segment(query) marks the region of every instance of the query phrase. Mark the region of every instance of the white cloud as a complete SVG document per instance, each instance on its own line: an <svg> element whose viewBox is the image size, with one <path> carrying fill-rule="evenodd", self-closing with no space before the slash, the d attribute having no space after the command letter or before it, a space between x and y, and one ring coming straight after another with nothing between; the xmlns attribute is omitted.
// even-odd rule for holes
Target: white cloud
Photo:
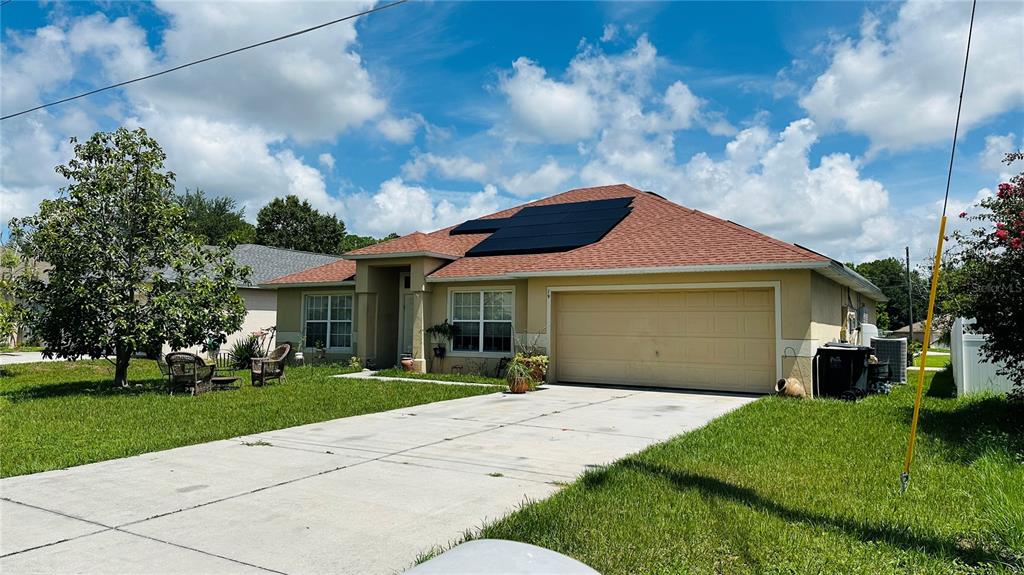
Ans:
<svg viewBox="0 0 1024 575"><path fill-rule="evenodd" d="M802 119L792 123L778 135L759 125L741 131L726 145L722 159L717 160L705 153L696 154L684 163L676 163L674 140L668 135L647 138L630 131L607 130L595 151L595 157L582 169L581 178L588 184L627 182L644 189L651 189L681 204L706 211L789 241L801 243L837 256L866 248L871 243L875 228L888 213L889 196L882 183L860 176L858 161L846 154L828 154L814 164L811 159L811 150L818 137L817 127L810 119Z"/></svg>
<svg viewBox="0 0 1024 575"><path fill-rule="evenodd" d="M507 98L510 109L527 132L551 142L569 142L590 136L598 126L599 119L595 103L584 87L575 84L559 82L546 77L546 72L529 59L522 57L513 62L513 73L502 78L500 88Z"/></svg>
<svg viewBox="0 0 1024 575"><path fill-rule="evenodd" d="M398 143L410 143L415 137L421 121L416 118L401 118L387 117L377 123L377 128L384 137L393 142Z"/></svg>
<svg viewBox="0 0 1024 575"><path fill-rule="evenodd" d="M319 154L318 159L319 163L323 166L329 171L333 170L335 165L335 158L329 153L325 153Z"/></svg>
<svg viewBox="0 0 1024 575"><path fill-rule="evenodd" d="M208 194L234 197L245 209L248 217L253 218L261 207L275 197L292 194L309 201L315 208L332 213L341 213L344 207L339 199L328 194L323 176L319 170L305 163L290 149L278 147L285 137L254 127L246 127L233 123L212 121L201 117L181 116L168 118L155 114L127 120L127 126L142 125L160 143L167 155L167 168L176 172L178 188L202 187Z"/></svg>
<svg viewBox="0 0 1024 575"><path fill-rule="evenodd" d="M384 114L388 103L379 97L358 53L354 50L357 37L355 20L335 24L327 30L306 34L265 48L252 50L135 85L128 90L133 101L166 114L199 115L226 121L257 125L301 142L326 140ZM163 36L161 66L173 65L270 38L336 17L358 12L370 5L366 2L330 4L295 2L180 2L169 0L158 2L157 8L168 16L168 26Z"/></svg>
<svg viewBox="0 0 1024 575"><path fill-rule="evenodd" d="M946 142L951 138L955 119L971 8L969 3L935 2L913 0L902 5L894 22L886 26L872 16L866 18L858 39L845 39L835 44L828 69L817 78L813 86L799 101L819 124L839 127L869 136L873 149L905 149L916 145ZM1024 85L1020 50L1007 38L1018 38L1024 27L1024 11L1016 2L983 2L977 8L961 125L961 135L990 118L1024 104Z"/></svg>
<svg viewBox="0 0 1024 575"><path fill-rule="evenodd" d="M452 156L442 156L429 153L417 155L402 167L402 172L404 177L414 181L420 181L425 179L431 174L435 174L446 180L476 181L482 182L487 179L489 170L485 164L472 160L464 155Z"/></svg>
<svg viewBox="0 0 1024 575"><path fill-rule="evenodd" d="M573 170L563 167L553 158L548 158L546 162L534 171L527 171L519 172L508 178L502 180L502 186L509 192L520 197L534 197L550 195L562 191L560 187L574 174Z"/></svg>
<svg viewBox="0 0 1024 575"><path fill-rule="evenodd" d="M1011 132L1004 135L990 135L985 138L985 148L981 154L980 161L982 168L997 174L1000 181L1008 181L1013 175L1011 167L1003 162L1006 154L1020 150L1024 144L1016 138L1015 134Z"/></svg>
<svg viewBox="0 0 1024 575"><path fill-rule="evenodd" d="M372 195L356 194L347 198L348 214L347 225L360 234L384 235L393 232L405 234L415 231L427 232L498 211L499 205L496 187L489 185L482 190L468 195L460 193L457 201L453 202L446 198L434 199L438 194L420 186L407 184L401 177L394 177L382 183L377 192Z"/></svg>
<svg viewBox="0 0 1024 575"><path fill-rule="evenodd" d="M601 38L601 42L610 42L616 39L618 32L618 27L614 24L605 24L602 34Z"/></svg>

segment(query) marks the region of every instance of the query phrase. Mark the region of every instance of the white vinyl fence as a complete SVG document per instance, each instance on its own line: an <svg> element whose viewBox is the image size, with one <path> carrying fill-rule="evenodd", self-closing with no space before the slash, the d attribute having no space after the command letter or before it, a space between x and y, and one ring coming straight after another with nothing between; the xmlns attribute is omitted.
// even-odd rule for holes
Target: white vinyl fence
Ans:
<svg viewBox="0 0 1024 575"><path fill-rule="evenodd" d="M982 357L980 348L986 339L986 335L980 335L965 333L965 328L973 324L973 320L967 320L958 317L953 324L951 336L951 362L958 396L962 396L981 392L1004 393L1011 391L1012 385L1008 378L997 374L1001 365L985 362Z"/></svg>

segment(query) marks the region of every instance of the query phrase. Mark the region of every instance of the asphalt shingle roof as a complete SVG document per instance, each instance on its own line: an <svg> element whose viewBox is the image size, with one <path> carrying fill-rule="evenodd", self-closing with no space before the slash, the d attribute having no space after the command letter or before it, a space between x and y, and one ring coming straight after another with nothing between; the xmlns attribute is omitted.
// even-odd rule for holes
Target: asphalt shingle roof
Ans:
<svg viewBox="0 0 1024 575"><path fill-rule="evenodd" d="M240 244L232 250L231 255L238 264L251 267L249 283L253 286L266 283L280 276L294 273L341 260L339 256L308 252L250 244Z"/></svg>
<svg viewBox="0 0 1024 575"><path fill-rule="evenodd" d="M502 211L485 217L498 218L511 216L524 207L624 197L633 197L632 210L629 215L598 242L565 252L474 257L461 257L490 234L450 234L454 226L429 233L415 232L399 238L350 252L344 256L380 255L425 252L449 256L455 260L430 274L433 279L460 279L535 272L570 272L574 270L600 270L724 265L815 264L831 261L827 257L708 214L673 203L657 195L622 184L577 189ZM354 262L337 262L274 280L270 283L321 283L351 279L355 272Z"/></svg>

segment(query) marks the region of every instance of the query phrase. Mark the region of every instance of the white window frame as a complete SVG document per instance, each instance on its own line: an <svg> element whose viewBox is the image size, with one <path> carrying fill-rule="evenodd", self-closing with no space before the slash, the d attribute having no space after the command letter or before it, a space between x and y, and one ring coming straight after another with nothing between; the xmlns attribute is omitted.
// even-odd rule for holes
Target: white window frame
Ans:
<svg viewBox="0 0 1024 575"><path fill-rule="evenodd" d="M307 324L310 322L327 324L327 332L328 344L330 339L330 323L348 323L351 325L350 330L350 341L353 345L356 337L355 326L355 297L354 292L349 291L347 292L334 292L330 293L312 292L306 292L302 294L301 315L301 334L304 339L307 335ZM331 320L331 296L336 297L351 297L352 319L348 320ZM311 297L322 297L328 297L327 319L321 320L306 320L307 303ZM348 347L328 346L326 349L330 352L341 353L351 353L353 349L352 344ZM316 342L306 339L305 344L305 350L314 350Z"/></svg>
<svg viewBox="0 0 1024 575"><path fill-rule="evenodd" d="M452 288L448 289L447 315L450 322L455 323L454 312L454 293L480 293L480 317L477 321L480 325L478 351L454 350L454 342L452 342L452 348L447 355L454 357L468 357L497 358L508 357L514 354L516 343L515 321L516 317L516 294L514 286L484 286L473 288ZM484 318L483 309L485 292L510 292L512 305L511 320L485 320L492 323L507 322L511 327L511 349L506 352L482 351L484 338L483 331Z"/></svg>

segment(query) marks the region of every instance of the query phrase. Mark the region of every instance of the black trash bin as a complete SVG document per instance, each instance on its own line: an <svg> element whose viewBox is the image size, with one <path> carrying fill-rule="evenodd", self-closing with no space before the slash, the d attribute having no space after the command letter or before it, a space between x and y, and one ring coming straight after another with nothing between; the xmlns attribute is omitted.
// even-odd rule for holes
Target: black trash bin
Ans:
<svg viewBox="0 0 1024 575"><path fill-rule="evenodd" d="M854 399L866 396L868 392L868 362L873 348L852 344L830 343L818 348L813 361L813 382L815 396Z"/></svg>

